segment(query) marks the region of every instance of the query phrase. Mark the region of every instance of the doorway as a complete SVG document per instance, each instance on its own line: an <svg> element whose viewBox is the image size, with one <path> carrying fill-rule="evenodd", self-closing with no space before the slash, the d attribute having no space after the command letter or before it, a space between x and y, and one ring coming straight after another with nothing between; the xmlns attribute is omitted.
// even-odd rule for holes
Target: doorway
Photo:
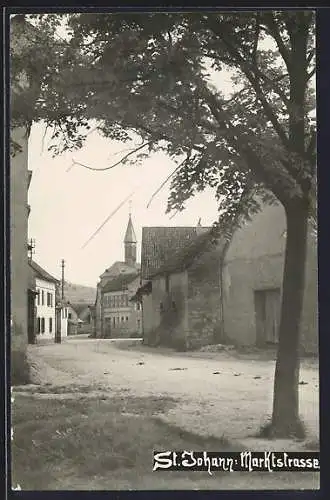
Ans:
<svg viewBox="0 0 330 500"><path fill-rule="evenodd" d="M256 344L261 346L270 345L276 345L278 342L279 325L280 317L281 293L279 288L270 289L258 290L254 292L256 321Z"/></svg>

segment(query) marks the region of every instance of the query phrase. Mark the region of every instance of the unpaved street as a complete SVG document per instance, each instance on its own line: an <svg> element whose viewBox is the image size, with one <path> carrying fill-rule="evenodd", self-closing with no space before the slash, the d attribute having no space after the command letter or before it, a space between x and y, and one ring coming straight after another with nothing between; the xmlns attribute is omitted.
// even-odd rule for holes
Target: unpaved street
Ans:
<svg viewBox="0 0 330 500"><path fill-rule="evenodd" d="M38 366L38 378L41 383L61 386L69 384L112 393L124 392L137 396L163 395L175 398L179 403L164 415L164 419L187 430L200 434L237 439L251 449L267 449L270 445L248 437L256 433L271 411L274 362L246 359L236 359L228 353L219 353L211 359L184 354L149 351L119 349L120 343L109 340L73 337L66 340L61 344L53 344L30 346L30 355ZM303 362L301 370L300 400L301 412L311 439L318 435L318 368L316 363ZM298 449L298 443L271 442L271 448L276 449Z"/></svg>

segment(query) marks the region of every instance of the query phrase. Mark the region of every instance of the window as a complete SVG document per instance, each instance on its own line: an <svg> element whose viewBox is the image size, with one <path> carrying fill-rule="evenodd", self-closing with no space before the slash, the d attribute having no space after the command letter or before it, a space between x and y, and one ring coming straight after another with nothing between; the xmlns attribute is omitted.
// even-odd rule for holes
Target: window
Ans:
<svg viewBox="0 0 330 500"><path fill-rule="evenodd" d="M40 289L37 289L37 305L40 305Z"/></svg>
<svg viewBox="0 0 330 500"><path fill-rule="evenodd" d="M129 303L128 299L128 295L125 295L125 306L128 307Z"/></svg>
<svg viewBox="0 0 330 500"><path fill-rule="evenodd" d="M141 309L141 305L140 302L137 302L136 307L137 310L139 311Z"/></svg>
<svg viewBox="0 0 330 500"><path fill-rule="evenodd" d="M130 317L126 316L126 322L128 322L129 318Z"/></svg>
<svg viewBox="0 0 330 500"><path fill-rule="evenodd" d="M39 316L37 319L37 334L40 334L41 330L41 321Z"/></svg>
<svg viewBox="0 0 330 500"><path fill-rule="evenodd" d="M53 322L52 318L49 318L49 332L52 333Z"/></svg>
<svg viewBox="0 0 330 500"><path fill-rule="evenodd" d="M121 321L123 322L124 321L124 317L121 317Z"/></svg>
<svg viewBox="0 0 330 500"><path fill-rule="evenodd" d="M113 323L114 327L116 323L116 320L114 316L113 318Z"/></svg>
<svg viewBox="0 0 330 500"><path fill-rule="evenodd" d="M47 293L47 306L52 307L52 293L48 292Z"/></svg>
<svg viewBox="0 0 330 500"><path fill-rule="evenodd" d="M44 305L44 290L42 290L41 299L41 305Z"/></svg>
<svg viewBox="0 0 330 500"><path fill-rule="evenodd" d="M72 313L69 313L68 315L68 319L72 319Z"/></svg>
<svg viewBox="0 0 330 500"><path fill-rule="evenodd" d="M140 330L141 321L139 320L137 320L137 324L138 330L139 332Z"/></svg>
<svg viewBox="0 0 330 500"><path fill-rule="evenodd" d="M41 318L41 333L45 333L45 318Z"/></svg>
<svg viewBox="0 0 330 500"><path fill-rule="evenodd" d="M166 275L165 278L165 289L168 294L169 291L169 275Z"/></svg>

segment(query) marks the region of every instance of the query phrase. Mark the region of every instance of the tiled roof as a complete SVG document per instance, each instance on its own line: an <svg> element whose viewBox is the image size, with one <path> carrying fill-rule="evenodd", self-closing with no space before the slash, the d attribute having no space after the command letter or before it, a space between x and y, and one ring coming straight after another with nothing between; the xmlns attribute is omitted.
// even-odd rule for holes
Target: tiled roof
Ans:
<svg viewBox="0 0 330 500"><path fill-rule="evenodd" d="M158 270L179 250L185 247L199 235L201 231L206 231L210 228L202 228L193 226L195 227L142 227L142 234L141 268L142 279L148 279Z"/></svg>
<svg viewBox="0 0 330 500"><path fill-rule="evenodd" d="M60 280L57 279L51 275L40 266L34 261L33 260L29 260L29 265L32 270L35 277L48 281L56 283L60 283Z"/></svg>
<svg viewBox="0 0 330 500"><path fill-rule="evenodd" d="M137 278L139 277L139 273L135 273L133 274L125 274L117 276L110 280L102 289L102 293L121 291L129 284Z"/></svg>
<svg viewBox="0 0 330 500"><path fill-rule="evenodd" d="M100 278L105 277L117 276L121 273L131 274L135 271L134 270L138 271L140 268L140 264L136 263L134 266L130 266L126 263L121 261L116 261L100 275Z"/></svg>
<svg viewBox="0 0 330 500"><path fill-rule="evenodd" d="M196 259L204 253L212 249L216 243L222 241L214 233L212 229L208 227L208 230L196 236L182 248L177 250L173 254L151 277L164 274L183 271L191 266ZM218 251L221 252L221 246ZM223 240L223 245L226 243Z"/></svg>

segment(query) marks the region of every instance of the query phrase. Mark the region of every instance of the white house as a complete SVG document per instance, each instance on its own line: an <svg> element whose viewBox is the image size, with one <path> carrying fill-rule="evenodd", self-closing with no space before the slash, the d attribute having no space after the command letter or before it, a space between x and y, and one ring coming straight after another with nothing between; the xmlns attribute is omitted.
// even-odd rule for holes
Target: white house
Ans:
<svg viewBox="0 0 330 500"><path fill-rule="evenodd" d="M68 321L70 317L70 306L69 302L65 299L60 299L57 297L56 307L59 314L59 316L57 316L57 328L59 328L61 336L61 338L66 337L67 337L68 333Z"/></svg>
<svg viewBox="0 0 330 500"><path fill-rule="evenodd" d="M44 338L55 338L56 324L56 311L55 307L56 303L56 287L59 283L59 281L42 268L35 262L33 260L29 260L29 265L32 270L35 279L36 299L36 331L37 337Z"/></svg>

